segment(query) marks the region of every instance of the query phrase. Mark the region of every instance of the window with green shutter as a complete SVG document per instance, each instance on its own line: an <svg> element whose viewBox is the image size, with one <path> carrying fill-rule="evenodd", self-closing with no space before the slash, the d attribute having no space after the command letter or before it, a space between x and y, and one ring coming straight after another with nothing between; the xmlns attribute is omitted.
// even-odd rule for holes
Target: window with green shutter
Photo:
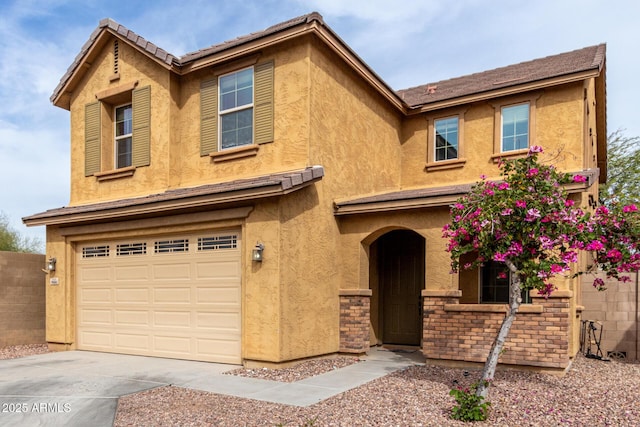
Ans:
<svg viewBox="0 0 640 427"><path fill-rule="evenodd" d="M274 65L272 60L252 67L242 69L207 80L201 82L200 92L201 122L201 155L205 156L215 152L247 145L268 143L273 141L273 87Z"/></svg>
<svg viewBox="0 0 640 427"><path fill-rule="evenodd" d="M85 176L90 176L96 173L100 172L101 162L100 119L101 107L100 102L95 102L85 105Z"/></svg>
<svg viewBox="0 0 640 427"><path fill-rule="evenodd" d="M148 166L150 162L150 105L151 101L150 86L123 92L118 91L102 97L98 96L98 101L85 105L85 176L91 176L104 172L130 167ZM103 129L101 125L101 119L107 119L112 121L111 131Z"/></svg>

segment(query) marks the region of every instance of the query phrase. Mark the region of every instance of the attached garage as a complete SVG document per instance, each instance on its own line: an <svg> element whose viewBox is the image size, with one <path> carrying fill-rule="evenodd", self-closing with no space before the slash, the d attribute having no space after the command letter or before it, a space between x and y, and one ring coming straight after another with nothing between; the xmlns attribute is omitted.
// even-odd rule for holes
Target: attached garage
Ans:
<svg viewBox="0 0 640 427"><path fill-rule="evenodd" d="M239 230L194 233L193 234L134 238L123 240L80 243L76 244L77 312L77 349L88 350L237 364L241 363L241 246Z"/></svg>

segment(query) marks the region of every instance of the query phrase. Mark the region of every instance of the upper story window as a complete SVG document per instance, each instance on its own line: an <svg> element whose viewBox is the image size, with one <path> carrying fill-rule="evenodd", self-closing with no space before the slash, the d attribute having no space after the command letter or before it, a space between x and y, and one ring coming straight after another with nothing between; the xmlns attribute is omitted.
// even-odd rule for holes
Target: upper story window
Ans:
<svg viewBox="0 0 640 427"><path fill-rule="evenodd" d="M435 134L434 138L435 142L435 161L453 160L458 158L458 140L459 128L458 117L448 117L450 118L439 119L434 121L434 128Z"/></svg>
<svg viewBox="0 0 640 427"><path fill-rule="evenodd" d="M506 152L525 149L529 148L529 103L502 107L501 117L502 123L502 138L501 151Z"/></svg>
<svg viewBox="0 0 640 427"><path fill-rule="evenodd" d="M530 146L536 145L536 104L542 93L540 92L533 92L525 94L502 98L490 103L494 110L494 147L492 156L493 162L499 162L501 158L510 158L526 155Z"/></svg>
<svg viewBox="0 0 640 427"><path fill-rule="evenodd" d="M219 106L220 128L220 150L251 144L253 143L253 124L254 72L253 67L219 77L220 95Z"/></svg>
<svg viewBox="0 0 640 427"><path fill-rule="evenodd" d="M444 111L440 115L428 119L427 144L427 160L426 171L435 171L439 170L463 167L466 161L464 157L464 119L467 108L456 108Z"/></svg>
<svg viewBox="0 0 640 427"><path fill-rule="evenodd" d="M85 105L84 130L84 146L85 177L93 176L99 181L133 175L135 168L150 165L151 115L151 86L137 87L138 81L128 83L108 88L95 94L97 101Z"/></svg>
<svg viewBox="0 0 640 427"><path fill-rule="evenodd" d="M200 85L200 156L209 156L216 162L256 155L259 145L274 141L274 61L255 64L255 57L226 66L218 71L216 77L202 81Z"/></svg>
<svg viewBox="0 0 640 427"><path fill-rule="evenodd" d="M125 105L115 108L115 156L116 168L122 168L132 166L132 104Z"/></svg>

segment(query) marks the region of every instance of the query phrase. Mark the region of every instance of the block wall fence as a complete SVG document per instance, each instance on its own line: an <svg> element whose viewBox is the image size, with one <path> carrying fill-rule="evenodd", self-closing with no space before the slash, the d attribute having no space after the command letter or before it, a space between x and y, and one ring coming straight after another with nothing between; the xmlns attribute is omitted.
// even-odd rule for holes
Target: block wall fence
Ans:
<svg viewBox="0 0 640 427"><path fill-rule="evenodd" d="M42 270L45 266L45 255L20 253L0 251L0 347L25 344L39 344L45 342L45 291L46 275Z"/></svg>

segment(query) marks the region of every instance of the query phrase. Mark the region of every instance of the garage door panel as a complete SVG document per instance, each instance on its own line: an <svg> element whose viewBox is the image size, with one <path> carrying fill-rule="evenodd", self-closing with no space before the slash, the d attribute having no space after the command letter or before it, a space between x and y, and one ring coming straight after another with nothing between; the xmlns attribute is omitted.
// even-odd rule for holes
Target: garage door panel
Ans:
<svg viewBox="0 0 640 427"><path fill-rule="evenodd" d="M141 238L119 242L98 242L79 246L77 267L78 289L77 293L78 345L79 349L229 363L241 363L241 261L239 232L207 233L161 238Z"/></svg>
<svg viewBox="0 0 640 427"><path fill-rule="evenodd" d="M149 335L147 334L126 333L122 332L115 332L115 346L120 349L125 349L134 350L138 352L143 353L148 352L150 345L151 341Z"/></svg>
<svg viewBox="0 0 640 427"><path fill-rule="evenodd" d="M230 286L220 287L207 286L207 287L200 286L196 288L196 304L208 304L213 303L221 305L236 304L240 304L240 300L241 296L238 288Z"/></svg>
<svg viewBox="0 0 640 427"><path fill-rule="evenodd" d="M240 263L236 260L228 260L230 261L207 262L201 262L196 265L196 273L197 279L201 279L208 280L212 279L218 281L222 279L234 279L240 276Z"/></svg>
<svg viewBox="0 0 640 427"><path fill-rule="evenodd" d="M217 331L225 331L229 332L233 331L239 333L240 331L238 327L240 323L240 315L236 312L230 312L226 313L222 312L208 313L198 312L196 319L196 327L199 329L205 329Z"/></svg>
<svg viewBox="0 0 640 427"><path fill-rule="evenodd" d="M174 263L160 264L153 265L153 279L157 281L174 280L190 281L192 277L191 267L191 263ZM156 262L163 262L158 259Z"/></svg>
<svg viewBox="0 0 640 427"><path fill-rule="evenodd" d="M79 340L84 343L85 348L90 349L109 349L113 347L113 338L111 333L106 331L102 332L96 331L84 331L79 334Z"/></svg>
<svg viewBox="0 0 640 427"><path fill-rule="evenodd" d="M214 339L200 338L196 338L198 352L204 355L218 356L227 360L231 359L240 352L240 342L234 337L227 338Z"/></svg>
<svg viewBox="0 0 640 427"><path fill-rule="evenodd" d="M112 304L112 289L106 288L85 288L81 289L78 295L79 302L87 304L91 303L98 304Z"/></svg>
<svg viewBox="0 0 640 427"><path fill-rule="evenodd" d="M79 279L84 283L108 283L112 281L112 270L109 266L84 266L78 270L78 275Z"/></svg>
<svg viewBox="0 0 640 427"><path fill-rule="evenodd" d="M115 309L115 317L114 326L137 326L143 328L147 328L150 324L150 314L148 310L125 310Z"/></svg>
<svg viewBox="0 0 640 427"><path fill-rule="evenodd" d="M150 304L150 298L149 296L150 292L149 288L143 287L116 287L115 290L115 304L142 304L146 305Z"/></svg>
<svg viewBox="0 0 640 427"><path fill-rule="evenodd" d="M82 324L93 325L97 325L108 326L113 323L112 310L107 309L103 310L99 309L84 309L79 311L79 317L78 321Z"/></svg>
<svg viewBox="0 0 640 427"><path fill-rule="evenodd" d="M154 313L154 326L168 327L173 328L188 328L192 327L192 311L163 311L155 310Z"/></svg>
<svg viewBox="0 0 640 427"><path fill-rule="evenodd" d="M167 355L179 355L188 356L193 353L192 342L191 344L192 339L190 337L166 335L155 335L154 340L154 349L156 352L163 353Z"/></svg>
<svg viewBox="0 0 640 427"><path fill-rule="evenodd" d="M187 287L164 287L162 288L155 288L153 291L153 302L157 304L189 304L191 301L191 288Z"/></svg>
<svg viewBox="0 0 640 427"><path fill-rule="evenodd" d="M116 266L114 271L115 280L121 282L131 282L148 281L150 277L149 267L146 265L127 265L123 266Z"/></svg>

